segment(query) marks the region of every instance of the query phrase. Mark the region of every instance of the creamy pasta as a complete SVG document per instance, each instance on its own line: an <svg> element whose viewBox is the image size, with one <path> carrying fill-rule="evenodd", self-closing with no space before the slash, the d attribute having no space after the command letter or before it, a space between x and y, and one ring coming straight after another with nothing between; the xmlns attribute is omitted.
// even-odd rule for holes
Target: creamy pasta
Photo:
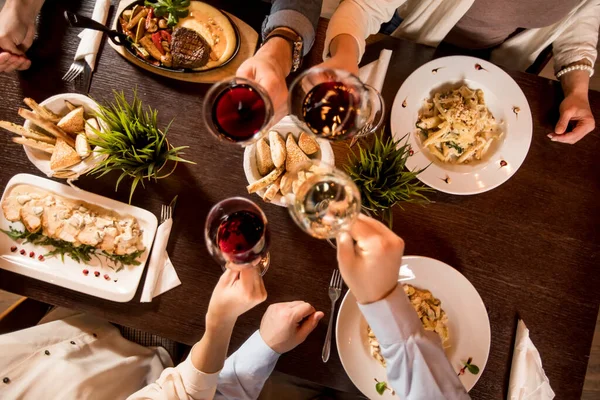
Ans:
<svg viewBox="0 0 600 400"><path fill-rule="evenodd" d="M464 84L458 89L435 93L432 99L427 100L424 107L421 111L416 126L421 132L423 139L423 146L439 159L444 162L459 164L481 159L489 149L494 139L498 140L501 136L496 120L485 104L484 93L480 89L472 90Z"/></svg>

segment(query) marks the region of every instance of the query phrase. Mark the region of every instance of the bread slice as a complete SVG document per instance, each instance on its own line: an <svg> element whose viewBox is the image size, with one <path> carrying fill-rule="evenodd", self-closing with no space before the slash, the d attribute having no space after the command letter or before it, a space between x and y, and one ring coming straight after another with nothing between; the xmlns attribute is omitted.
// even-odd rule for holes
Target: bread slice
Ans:
<svg viewBox="0 0 600 400"><path fill-rule="evenodd" d="M19 107L18 113L20 116L28 120L37 126L43 129L57 138L61 138L63 140L72 147L76 146L74 140L65 132L54 124L44 119L44 118L33 112Z"/></svg>
<svg viewBox="0 0 600 400"><path fill-rule="evenodd" d="M257 181L247 186L248 193L254 193L260 190L265 188L277 180L278 177L283 173L284 169L283 167L279 167L270 172L269 174Z"/></svg>
<svg viewBox="0 0 600 400"><path fill-rule="evenodd" d="M84 134L78 134L76 138L76 145L75 149L77 153L82 159L87 157L91 154L91 149L86 137Z"/></svg>
<svg viewBox="0 0 600 400"><path fill-rule="evenodd" d="M67 168L76 164L80 162L81 158L74 149L61 139L57 139L56 145L50 161L50 167L53 171L62 169Z"/></svg>
<svg viewBox="0 0 600 400"><path fill-rule="evenodd" d="M61 119L57 124L57 126L67 133L72 134L76 134L84 131L85 125L84 111L83 107L79 107L74 110L70 112Z"/></svg>
<svg viewBox="0 0 600 400"><path fill-rule="evenodd" d="M0 127L6 130L21 136L38 141L50 144L56 143L56 139L53 137L45 135L11 122L7 121L0 121Z"/></svg>
<svg viewBox="0 0 600 400"><path fill-rule="evenodd" d="M272 159L270 147L267 143L263 137L256 143L256 159L258 171L261 176L265 176L272 170L276 167L275 166Z"/></svg>
<svg viewBox="0 0 600 400"><path fill-rule="evenodd" d="M298 145L305 154L310 155L316 153L320 148L316 140L311 136L304 132L301 132L298 141Z"/></svg>
<svg viewBox="0 0 600 400"><path fill-rule="evenodd" d="M31 98L25 98L24 103L29 107L37 114L46 120L52 123L57 123L61 118L60 116L52 112L45 107L40 105Z"/></svg>
<svg viewBox="0 0 600 400"><path fill-rule="evenodd" d="M275 197L279 191L280 187L281 176L276 181L269 186L267 188L263 196L263 200L267 202L272 202Z"/></svg>
<svg viewBox="0 0 600 400"><path fill-rule="evenodd" d="M96 118L90 118L86 121L85 128L85 135L86 135L88 139L97 139L98 135L96 134L95 130L98 131L100 130L98 122Z"/></svg>
<svg viewBox="0 0 600 400"><path fill-rule="evenodd" d="M270 147L272 159L275 167L278 168L283 166L286 160L287 154L285 141L277 131L269 131L269 137Z"/></svg>
<svg viewBox="0 0 600 400"><path fill-rule="evenodd" d="M291 132L286 139L286 150L287 154L286 163L286 171L293 171L299 166L310 160L309 158L298 146Z"/></svg>
<svg viewBox="0 0 600 400"><path fill-rule="evenodd" d="M284 196L288 194L292 191L292 184L293 182L291 177L292 173L293 172L286 172L282 177L280 183L280 188L279 188L281 192Z"/></svg>
<svg viewBox="0 0 600 400"><path fill-rule="evenodd" d="M51 155L54 151L55 146L54 145L22 137L13 137L12 140L13 142L39 150L47 153Z"/></svg>

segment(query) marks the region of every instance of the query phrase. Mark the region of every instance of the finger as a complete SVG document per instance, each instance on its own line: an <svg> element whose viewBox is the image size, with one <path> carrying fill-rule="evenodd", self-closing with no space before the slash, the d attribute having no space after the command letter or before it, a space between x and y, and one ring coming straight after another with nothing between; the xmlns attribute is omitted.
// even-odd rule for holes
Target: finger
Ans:
<svg viewBox="0 0 600 400"><path fill-rule="evenodd" d="M298 301L294 301L283 303L281 304L283 304L290 308L293 308L299 305L304 304L307 302L300 300L296 300Z"/></svg>
<svg viewBox="0 0 600 400"><path fill-rule="evenodd" d="M28 62L28 59L23 57L16 57L16 59L13 64L14 69L17 70L21 70L24 65Z"/></svg>
<svg viewBox="0 0 600 400"><path fill-rule="evenodd" d="M225 271L222 275L219 281L223 283L223 284L230 285L234 283L235 281L239 279L239 272L231 269L226 266L226 270Z"/></svg>
<svg viewBox="0 0 600 400"><path fill-rule="evenodd" d="M240 280L246 292L255 295L259 298L262 298L261 293L266 293L260 272L259 268L247 268L240 271Z"/></svg>
<svg viewBox="0 0 600 400"><path fill-rule="evenodd" d="M0 40L0 49L6 51L15 55L21 55L25 54L9 39L5 38L1 39Z"/></svg>
<svg viewBox="0 0 600 400"><path fill-rule="evenodd" d="M15 71L20 64L21 62L19 58L14 56L12 56L10 60L5 64L4 72L9 73Z"/></svg>
<svg viewBox="0 0 600 400"><path fill-rule="evenodd" d="M338 235L336 239L337 245L337 258L339 266L353 265L355 260L356 256L354 245L354 241L351 235L347 232L343 232Z"/></svg>
<svg viewBox="0 0 600 400"><path fill-rule="evenodd" d="M4 72L5 70L10 64L11 57L12 57L10 53L4 52L0 52L0 72Z"/></svg>
<svg viewBox="0 0 600 400"><path fill-rule="evenodd" d="M19 70L25 70L29 69L31 65L31 61L27 59L21 64L21 67L19 67Z"/></svg>
<svg viewBox="0 0 600 400"><path fill-rule="evenodd" d="M303 340L317 327L320 320L324 317L324 313L320 311L313 313L309 318L304 320L298 329L298 334Z"/></svg>
<svg viewBox="0 0 600 400"><path fill-rule="evenodd" d="M353 239L359 243L364 242L377 237L380 236L379 229L372 223L368 217L359 215L359 217L356 221L351 227L349 232Z"/></svg>
<svg viewBox="0 0 600 400"><path fill-rule="evenodd" d="M305 303L292 308L292 317L294 321L294 322L298 323L300 322L307 317L312 314L316 311L313 306L308 303Z"/></svg>
<svg viewBox="0 0 600 400"><path fill-rule="evenodd" d="M19 47L23 49L24 51L28 50L31 46L35 37L35 29L32 25L28 30L27 34L23 41Z"/></svg>
<svg viewBox="0 0 600 400"><path fill-rule="evenodd" d="M568 124L571 119L575 113L575 110L572 108L568 108L568 109L562 112L561 112L559 120L556 125L555 128L555 133L558 134L564 134L568 126Z"/></svg>
<svg viewBox="0 0 600 400"><path fill-rule="evenodd" d="M391 235L395 235L386 225L379 221L373 218L361 213L360 215L359 213L358 219L369 225L373 230L377 231L380 235L387 236L391 234Z"/></svg>
<svg viewBox="0 0 600 400"><path fill-rule="evenodd" d="M551 140L553 141L570 144L574 144L583 138L595 128L595 124L593 119L585 119L578 122L574 129L570 132L562 135L552 135Z"/></svg>

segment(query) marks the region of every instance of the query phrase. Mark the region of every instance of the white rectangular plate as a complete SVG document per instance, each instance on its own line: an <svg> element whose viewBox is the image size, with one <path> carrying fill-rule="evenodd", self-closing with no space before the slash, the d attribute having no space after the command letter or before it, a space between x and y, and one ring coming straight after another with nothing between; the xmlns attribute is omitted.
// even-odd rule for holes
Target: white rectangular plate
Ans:
<svg viewBox="0 0 600 400"><path fill-rule="evenodd" d="M0 268L90 295L118 302L128 302L134 297L152 245L158 224L156 216L149 211L33 175L25 174L16 174L8 183L3 194L1 203L14 185L25 184L47 190L63 197L94 204L122 215L128 215L136 218L143 232L143 245L147 250L137 259L142 263L138 266L128 265L118 272L108 266L105 257L93 257L89 264L79 263L66 256L63 261L58 257L48 257L43 261L38 261L38 256L48 253L49 247L18 243L0 231ZM20 222L15 223L8 221L0 210L0 229L7 230L11 227L21 230L25 229ZM14 252L10 251L12 246L17 246L18 250ZM86 276L83 272L84 268L90 271ZM28 257L33 250L35 257ZM20 254L21 249L26 251L25 255ZM99 277L94 273L99 271Z"/></svg>

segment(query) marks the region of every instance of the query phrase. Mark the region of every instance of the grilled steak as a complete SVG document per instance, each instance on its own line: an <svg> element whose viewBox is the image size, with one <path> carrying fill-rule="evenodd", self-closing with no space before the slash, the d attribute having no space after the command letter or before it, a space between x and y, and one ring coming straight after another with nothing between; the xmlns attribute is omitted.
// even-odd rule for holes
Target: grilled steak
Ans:
<svg viewBox="0 0 600 400"><path fill-rule="evenodd" d="M175 29L172 35L172 40L171 47L173 68L187 68L192 69L202 67L208 62L211 49L209 45L201 35L195 31L184 27L180 27Z"/></svg>

